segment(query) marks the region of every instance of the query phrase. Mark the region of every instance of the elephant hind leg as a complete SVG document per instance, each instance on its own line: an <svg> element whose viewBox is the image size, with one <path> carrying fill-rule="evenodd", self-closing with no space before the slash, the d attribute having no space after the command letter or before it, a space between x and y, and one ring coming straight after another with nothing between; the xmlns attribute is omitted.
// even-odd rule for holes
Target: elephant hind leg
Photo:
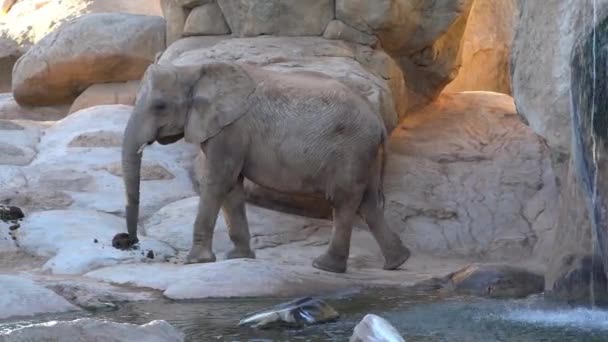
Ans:
<svg viewBox="0 0 608 342"><path fill-rule="evenodd" d="M382 190L380 182L379 167L376 172L372 175L372 179L368 185L365 192L359 208L359 213L366 223L379 246L385 259L384 270L391 270L396 269L408 260L411 254L408 248L404 246L399 236L387 226L384 215L383 201L381 192Z"/></svg>
<svg viewBox="0 0 608 342"><path fill-rule="evenodd" d="M243 178L241 175L231 191L227 196L223 204L222 208L225 220L228 227L228 234L235 247L226 254L226 259L246 258L255 259L255 254L250 246L250 235L249 228L246 216L245 203L245 196L243 184Z"/></svg>
<svg viewBox="0 0 608 342"><path fill-rule="evenodd" d="M359 191L356 185L347 191L337 191L334 196L333 223L332 235L331 236L329 246L326 252L314 260L313 267L323 270L336 273L344 273L347 268L347 262L349 255L353 223L363 195L363 186Z"/></svg>

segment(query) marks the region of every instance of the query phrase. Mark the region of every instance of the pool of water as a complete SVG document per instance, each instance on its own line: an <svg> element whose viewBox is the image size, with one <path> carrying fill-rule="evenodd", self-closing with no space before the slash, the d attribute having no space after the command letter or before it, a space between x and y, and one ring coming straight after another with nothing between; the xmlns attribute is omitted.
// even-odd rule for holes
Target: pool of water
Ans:
<svg viewBox="0 0 608 342"><path fill-rule="evenodd" d="M341 313L341 318L336 322L297 329L260 330L236 327L239 319L252 312L283 302L285 298L210 300L181 302L173 301L126 303L118 311L87 313L86 316L107 319L120 322L143 324L156 319L166 320L185 333L189 341L347 341L355 325L368 313L375 313L389 320L408 341L608 341L608 311L570 307L547 300L541 295L520 300L494 300L464 297L440 297L423 293L384 290L373 290L337 297L331 297L326 300ZM53 320L68 320L82 317L83 313L69 313L26 320L0 322L0 331L37 322Z"/></svg>

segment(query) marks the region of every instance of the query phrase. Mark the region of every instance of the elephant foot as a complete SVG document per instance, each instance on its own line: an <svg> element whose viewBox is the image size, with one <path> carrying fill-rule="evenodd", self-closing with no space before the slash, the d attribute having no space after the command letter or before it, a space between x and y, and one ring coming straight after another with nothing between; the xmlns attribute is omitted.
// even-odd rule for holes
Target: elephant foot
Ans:
<svg viewBox="0 0 608 342"><path fill-rule="evenodd" d="M255 252L249 248L246 249L242 248L233 248L233 249L226 253L226 259L237 259L242 258L255 259L256 257Z"/></svg>
<svg viewBox="0 0 608 342"><path fill-rule="evenodd" d="M216 261L216 257L214 253L213 252L196 247L193 247L189 253L186 259L186 264L205 263L211 262L215 262Z"/></svg>
<svg viewBox="0 0 608 342"><path fill-rule="evenodd" d="M342 273L346 272L347 266L347 258L338 257L325 252L324 254L318 257L314 260L312 265L316 268L322 270L335 273Z"/></svg>
<svg viewBox="0 0 608 342"><path fill-rule="evenodd" d="M408 260L411 255L411 253L409 249L402 244L397 251L390 254L390 256L385 256L385 263L383 267L384 270L394 270L398 268Z"/></svg>

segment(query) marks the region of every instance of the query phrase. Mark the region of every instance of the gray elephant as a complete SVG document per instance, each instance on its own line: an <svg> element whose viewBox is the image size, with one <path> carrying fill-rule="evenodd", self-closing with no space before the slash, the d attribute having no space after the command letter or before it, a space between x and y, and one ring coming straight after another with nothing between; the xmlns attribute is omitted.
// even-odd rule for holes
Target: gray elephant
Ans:
<svg viewBox="0 0 608 342"><path fill-rule="evenodd" d="M187 142L199 144L207 159L200 188L200 202L193 230L193 242L186 263L214 262L216 258L212 250L212 237L219 210L224 212L234 248L226 254L226 258L256 258L250 243L250 233L246 217L243 178L268 188L287 193L323 193L332 204L334 226L327 251L313 261L313 267L327 271L341 273L346 271L353 223L357 213L364 219L383 253L385 260L384 269L396 269L409 258L410 253L397 234L389 229L385 223L382 179L386 156L387 133L382 121L366 101L343 84L320 73L310 72L287 74L229 62L208 62L199 66L169 66L153 64L145 72L136 100L135 106L124 133L122 164L127 199L126 220L131 245L138 241L137 234L141 159L143 148L153 143L169 144L184 138Z"/></svg>

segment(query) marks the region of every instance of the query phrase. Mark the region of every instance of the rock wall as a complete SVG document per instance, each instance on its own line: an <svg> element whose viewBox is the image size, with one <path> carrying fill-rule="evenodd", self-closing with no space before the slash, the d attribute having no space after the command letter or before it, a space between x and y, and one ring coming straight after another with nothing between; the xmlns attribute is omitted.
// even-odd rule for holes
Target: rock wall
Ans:
<svg viewBox="0 0 608 342"><path fill-rule="evenodd" d="M555 280L564 277L564 261L572 255L597 253L607 255L608 231L606 212L608 205L605 198L608 187L604 171L608 165L604 156L606 123L608 115L605 93L607 88L605 67L607 36L608 0L566 0L548 2L520 1L521 11L511 59L512 67L513 92L519 115L535 132L544 138L550 148L559 186L559 218L555 226L555 238L543 254L549 265L546 275L548 288L552 287Z"/></svg>
<svg viewBox="0 0 608 342"><path fill-rule="evenodd" d="M473 5L463 38L462 59L462 64L455 79L445 87L444 92L477 91L492 91L511 95L510 62L510 53L518 16L517 0L476 0Z"/></svg>
<svg viewBox="0 0 608 342"><path fill-rule="evenodd" d="M206 36L229 34L233 37L256 37L262 35L289 36L322 36L327 39L335 39L382 49L391 56L404 75L404 79L396 79L397 72L388 73L392 89L398 89L393 95L396 110L400 119L409 109L426 104L438 96L441 91L456 75L460 65L461 41L473 0L454 0L435 2L404 0L311 0L306 2L297 0L236 0L216 1L185 1L163 0L162 5L167 24L167 47L181 38L195 35Z"/></svg>

